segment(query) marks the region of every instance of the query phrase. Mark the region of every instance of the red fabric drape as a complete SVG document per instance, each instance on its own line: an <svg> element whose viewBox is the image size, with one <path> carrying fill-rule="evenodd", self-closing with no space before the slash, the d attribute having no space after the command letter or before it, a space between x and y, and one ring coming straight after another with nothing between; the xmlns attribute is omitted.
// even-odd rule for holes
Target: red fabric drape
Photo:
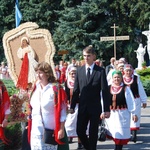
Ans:
<svg viewBox="0 0 150 150"><path fill-rule="evenodd" d="M10 101L8 93L5 86L1 80L0 83L0 123L1 125L4 119L6 110L9 109L10 105ZM9 140L5 137L4 132L4 128L2 127L0 127L0 139L6 144L10 143L9 142Z"/></svg>
<svg viewBox="0 0 150 150"><path fill-rule="evenodd" d="M60 128L60 119L61 111L61 107L63 103L65 104L67 99L66 94L62 87L59 85L57 86L53 86L53 89L55 93L55 100L54 98L55 104L55 121L56 125L55 132L55 139L58 144L66 144L64 143L60 140L58 138L58 132Z"/></svg>
<svg viewBox="0 0 150 150"><path fill-rule="evenodd" d="M31 134L32 120L31 116L32 108L30 104L27 106L29 107L29 111L30 111L28 115L29 116L28 123L28 142L30 143L31 138ZM34 84L33 89L30 94L29 97L31 100L31 97L36 88L36 84Z"/></svg>
<svg viewBox="0 0 150 150"><path fill-rule="evenodd" d="M28 143L30 143L31 137L31 131L32 123L32 119L28 119Z"/></svg>
<svg viewBox="0 0 150 150"><path fill-rule="evenodd" d="M20 88L26 90L28 85L28 69L29 65L27 53L25 53L25 55L23 59L22 65L20 71L20 72L16 86L18 88Z"/></svg>

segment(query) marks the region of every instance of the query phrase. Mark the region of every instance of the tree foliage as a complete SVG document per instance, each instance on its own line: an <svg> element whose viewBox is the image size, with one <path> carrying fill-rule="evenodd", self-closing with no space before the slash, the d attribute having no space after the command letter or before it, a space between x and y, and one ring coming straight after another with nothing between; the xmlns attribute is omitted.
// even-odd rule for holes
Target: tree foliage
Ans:
<svg viewBox="0 0 150 150"><path fill-rule="evenodd" d="M82 3L81 5L76 5L76 7L65 7L65 9L61 11L56 11L56 13L60 16L58 21L56 23L57 26L54 33L54 39L59 50L66 49L70 52L70 56L74 55L78 58L82 54L82 50L85 46L89 45L93 45L99 53L100 55L100 51L102 43L100 41L100 34L103 24L104 19L105 21L105 14L104 16L105 9L100 7L105 4L101 1L100 0L98 4L94 2L87 3L83 2Z"/></svg>
<svg viewBox="0 0 150 150"><path fill-rule="evenodd" d="M79 58L82 54L82 50L85 46L89 45L93 45L97 52L98 57L105 60L107 65L109 60L113 55L113 41L109 42L101 42L99 37L106 36L113 36L113 30L111 27L114 23L120 27L116 29L116 35L120 36L123 35L130 35L130 41L116 41L117 49L117 58L122 57L126 57L130 63L134 64L134 59L131 59L131 56L136 57L134 51L138 46L139 42L146 44L146 37L142 35L142 31L148 30L149 21L150 15L150 2L146 0L134 0L130 1L126 0L56 0L19 0L20 11L21 11L23 17L20 23L29 22L35 22L42 28L46 28L52 33L57 52L58 50L68 50L69 54L64 59L68 60L72 57ZM4 58L4 54L2 44L2 38L5 32L14 28L15 28L15 0L1 0L0 3L1 18L0 27L1 31L0 36L1 40L0 41L0 60L2 61ZM55 55L55 60L59 60L61 56Z"/></svg>

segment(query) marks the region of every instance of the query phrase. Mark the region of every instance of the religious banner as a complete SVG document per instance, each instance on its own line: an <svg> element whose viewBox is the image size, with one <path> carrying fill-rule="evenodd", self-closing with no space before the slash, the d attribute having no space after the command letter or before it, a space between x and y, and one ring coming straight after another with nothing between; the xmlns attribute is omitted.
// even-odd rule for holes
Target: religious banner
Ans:
<svg viewBox="0 0 150 150"><path fill-rule="evenodd" d="M37 63L44 61L48 62L51 66L53 70L53 71L55 75L53 57L55 53L55 47L52 38L51 34L48 30L44 29L40 29L38 25L35 23L31 22L27 22L22 24L16 28L9 31L4 34L3 39L3 45L6 58L8 63L8 67L10 75L16 86L21 69L23 66L24 54L30 52L29 59L29 60L24 63L25 69L27 65L28 62L29 64L28 73L30 73L29 77L31 78L31 83L35 82L34 81L34 76L33 78L34 73L33 70ZM26 48L25 49L25 44L27 44ZM25 79L25 74L24 77Z"/></svg>
<svg viewBox="0 0 150 150"><path fill-rule="evenodd" d="M55 48L51 34L48 30L39 28L39 26L35 23L31 22L27 22L20 25L16 28L9 31L4 34L3 39L3 46L8 65L9 75L10 73L11 78L16 86L18 90L18 92L11 96L10 99L11 104L10 107L11 112L9 120L13 123L18 122L25 122L27 121L27 117L29 113L29 96L32 91L33 86L36 80L36 75L35 68L37 64L44 61L50 64L52 68L54 75L56 76L54 64L53 59L53 57L55 53Z"/></svg>

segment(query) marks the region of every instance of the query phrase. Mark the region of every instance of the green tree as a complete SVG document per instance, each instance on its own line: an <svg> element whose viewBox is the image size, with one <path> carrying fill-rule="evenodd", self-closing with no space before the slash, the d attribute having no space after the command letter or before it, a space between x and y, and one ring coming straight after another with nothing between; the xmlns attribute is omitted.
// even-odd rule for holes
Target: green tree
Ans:
<svg viewBox="0 0 150 150"><path fill-rule="evenodd" d="M150 10L149 12L150 6L150 2L146 0L134 0L130 1L126 0L115 0L110 3L110 7L109 12L111 15L112 20L117 23L117 25L121 28L117 29L118 34L121 35L129 34L130 36L130 40L129 42L125 42L127 41L117 43L117 47L119 52L120 52L121 56L124 56L128 58L128 60L131 64L135 64L134 58L136 57L134 50L137 49L139 43L143 42L144 44L144 41L142 41L143 36L142 35L142 31L143 31L148 28L150 16Z"/></svg>
<svg viewBox="0 0 150 150"><path fill-rule="evenodd" d="M82 56L82 50L85 46L89 45L93 45L96 49L99 57L102 57L103 54L102 49L103 43L100 42L100 34L104 32L105 32L105 30L104 26L107 26L107 21L105 17L105 13L107 6L108 8L108 2L107 4L105 0L92 1L92 0L88 2L82 2L81 5L77 5L73 7L65 7L65 9L60 11L56 11L59 17L58 21L56 23L57 27L55 29L54 36L54 40L57 46L58 50L66 49L70 52L69 55L70 57L74 56L78 59L81 54Z"/></svg>
<svg viewBox="0 0 150 150"><path fill-rule="evenodd" d="M138 46L138 45L141 40L136 39L142 39L141 31L145 30L145 28L148 28L149 20L149 4L147 1L137 0L130 1L124 0L106 1L108 0L88 0L85 2L80 2L76 5L72 4L70 0L64 0L63 3L65 5L64 10L58 11L59 19L56 23L57 27L55 28L54 37L55 42L58 50L66 49L70 52L68 56L70 57L74 56L79 59L79 55L82 55L82 49L86 46L92 44L95 48L97 52L99 58L106 59L106 64L113 55L113 42L100 42L99 40L100 36L113 36L113 29L109 28L115 23L119 27L116 32L118 36L121 35L130 35L130 41L120 41L116 43L117 47L117 58L126 57L130 63L135 64L131 56L134 58L136 57L134 51ZM140 17L138 16L140 13ZM142 20L142 25L141 23Z"/></svg>
<svg viewBox="0 0 150 150"><path fill-rule="evenodd" d="M28 22L36 22L40 27L41 28L45 28L49 30L50 30L51 33L53 33L54 26L54 22L57 18L54 11L56 8L56 10L61 9L61 4L60 6L61 1L59 0L55 1L55 0L48 1L50 0L25 0L21 1L21 0L19 2L19 7L22 14L22 18L21 23ZM14 0L10 0L4 1L6 0L1 0L0 3L0 9L1 13L0 18L1 19L0 26L1 31L0 36L0 53L1 53L0 58L1 62L4 58L4 51L2 45L2 38L5 32L14 28L15 28L15 2Z"/></svg>
<svg viewBox="0 0 150 150"><path fill-rule="evenodd" d="M55 8L56 10L61 9L60 3L62 2L59 0L55 1L55 0L48 1L50 0L33 0L27 1L29 0L24 0L24 1L20 3L21 11L23 15L23 17L22 22L26 22L30 21L35 22L41 27L39 28L44 28L48 29L52 32L53 32L54 26L54 22L57 18L57 17L54 12Z"/></svg>
<svg viewBox="0 0 150 150"><path fill-rule="evenodd" d="M4 33L9 30L13 28L14 17L13 13L14 15L14 0L10 0L4 1L6 0L1 0L0 3L0 13L1 11L0 20L1 20L0 23L0 32L1 30L0 35L0 61L4 61L5 59L3 47L2 40Z"/></svg>
<svg viewBox="0 0 150 150"><path fill-rule="evenodd" d="M117 31L117 35L130 35L130 41L121 41L117 42L117 58L122 57L127 57L130 63L134 63L130 56L136 57L134 51L138 46L139 41L146 44L146 37L142 36L141 32L148 29L150 14L149 10L150 8L150 2L146 0L134 0L130 1L126 0L56 0L22 0L24 1L19 0L20 10L23 16L21 23L28 22L35 22L42 28L46 28L52 33L54 41L55 46L57 51L65 49L69 50L69 55L66 55L66 59L70 59L73 56L77 58L82 54L82 50L85 46L89 45L93 45L97 52L99 58L105 59L107 64L109 60L113 55L113 42L100 42L100 37L105 36L112 36L114 31L110 28L115 22L118 27ZM2 38L5 32L14 28L15 28L15 0L0 0L0 9L1 13L0 18L1 19L0 26L1 31L0 36L0 60L4 60L4 53L2 45ZM56 60L60 59L60 56L55 55Z"/></svg>

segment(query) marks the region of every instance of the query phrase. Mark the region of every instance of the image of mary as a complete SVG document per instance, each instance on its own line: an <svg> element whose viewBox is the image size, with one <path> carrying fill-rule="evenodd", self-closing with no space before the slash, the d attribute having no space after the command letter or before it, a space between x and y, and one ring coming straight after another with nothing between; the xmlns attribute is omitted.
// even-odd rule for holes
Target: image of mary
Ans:
<svg viewBox="0 0 150 150"><path fill-rule="evenodd" d="M17 54L18 58L22 60L22 63L18 79L16 86L18 88L26 90L30 84L31 86L36 80L36 74L34 69L37 65L38 63L35 59L35 53L31 46L30 47L29 41L27 37L23 37L21 40L21 47L18 49Z"/></svg>

